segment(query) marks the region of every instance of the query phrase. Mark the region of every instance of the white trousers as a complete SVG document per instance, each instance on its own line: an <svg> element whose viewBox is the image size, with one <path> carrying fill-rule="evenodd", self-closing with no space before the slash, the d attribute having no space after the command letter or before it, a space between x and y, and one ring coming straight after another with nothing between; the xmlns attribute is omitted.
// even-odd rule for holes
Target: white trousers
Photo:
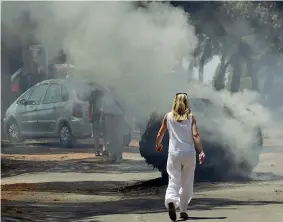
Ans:
<svg viewBox="0 0 283 222"><path fill-rule="evenodd" d="M180 212L185 212L190 201L193 195L194 174L195 170L196 162L196 157L194 153L191 154L169 153L167 163L167 172L169 176L169 183L166 191L165 200L165 205L168 209L168 203L173 202L176 208L180 207Z"/></svg>

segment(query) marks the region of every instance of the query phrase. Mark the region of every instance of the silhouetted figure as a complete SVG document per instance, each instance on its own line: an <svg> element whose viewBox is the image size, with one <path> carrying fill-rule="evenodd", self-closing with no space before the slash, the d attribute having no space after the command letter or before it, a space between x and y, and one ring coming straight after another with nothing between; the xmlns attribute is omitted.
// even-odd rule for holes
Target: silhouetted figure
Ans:
<svg viewBox="0 0 283 222"><path fill-rule="evenodd" d="M101 133L102 128L101 123L102 114L101 113L103 95L103 91L96 89L98 90L94 90L90 93L89 100L89 119L92 125L93 135L94 139L95 151L96 156L100 156L104 154L102 153L101 153L99 141Z"/></svg>

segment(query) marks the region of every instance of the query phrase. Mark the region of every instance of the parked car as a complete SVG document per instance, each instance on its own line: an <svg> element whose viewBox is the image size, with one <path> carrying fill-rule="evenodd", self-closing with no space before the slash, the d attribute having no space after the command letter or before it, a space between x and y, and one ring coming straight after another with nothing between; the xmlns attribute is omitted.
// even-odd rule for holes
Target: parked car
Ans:
<svg viewBox="0 0 283 222"><path fill-rule="evenodd" d="M214 103L208 99L202 98L191 98L190 102L194 115L196 116L203 146L207 158L205 164L200 165L197 160L195 179L200 180L208 179L215 180L221 180L234 170L247 173L251 172L258 163L259 161L259 154L262 148L263 142L263 136L260 127L251 125L236 117L232 111L227 107ZM146 162L156 168L162 173L162 176L166 182L168 177L166 169L168 154L169 137L167 131L163 140L163 152L157 152L155 148L156 138L159 129L164 115L159 115L154 112L150 117L145 131L143 134L139 143L139 148L141 156L145 158ZM251 138L252 143L236 151L237 147L226 141L223 135L218 134L216 129L217 125L213 125L214 121L218 121L219 116L234 120L241 125L246 132L254 138ZM236 138L240 135L233 135L231 129L227 128L227 133L230 133L232 137ZM205 116L213 121L207 122L207 118L205 121Z"/></svg>
<svg viewBox="0 0 283 222"><path fill-rule="evenodd" d="M60 142L63 147L72 147L76 139L81 139L91 137L91 128L88 117L88 110L89 105L88 100L91 90L96 87L107 91L106 88L96 83L91 83L81 80L69 78L71 79L54 79L42 81L29 89L20 96L8 109L4 118L4 126L8 139L12 143L17 143L21 142L25 139L30 138L34 139L41 138L59 138ZM129 143L131 139L131 133L129 129L125 134L125 143Z"/></svg>

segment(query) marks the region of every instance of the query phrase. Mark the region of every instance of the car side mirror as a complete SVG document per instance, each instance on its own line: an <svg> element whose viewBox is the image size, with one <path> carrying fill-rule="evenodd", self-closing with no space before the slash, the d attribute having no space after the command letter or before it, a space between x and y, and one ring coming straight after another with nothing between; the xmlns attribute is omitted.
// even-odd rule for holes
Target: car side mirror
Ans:
<svg viewBox="0 0 283 222"><path fill-rule="evenodd" d="M29 102L25 99L23 98L19 100L19 104L22 105L27 105L28 103Z"/></svg>

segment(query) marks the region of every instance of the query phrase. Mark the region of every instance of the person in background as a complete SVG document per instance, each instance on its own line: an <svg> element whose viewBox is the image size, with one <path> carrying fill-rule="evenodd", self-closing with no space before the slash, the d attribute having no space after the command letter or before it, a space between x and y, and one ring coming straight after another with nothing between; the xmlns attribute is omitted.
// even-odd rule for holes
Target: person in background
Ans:
<svg viewBox="0 0 283 222"><path fill-rule="evenodd" d="M165 115L156 139L156 148L158 152L162 151L162 141L165 133L168 129L169 135L169 145L167 165L167 172L169 176L169 183L166 191L165 200L165 205L168 210L169 216L172 221L176 221L176 208L179 207L180 211L180 218L184 219L188 219L188 216L186 212L187 206L190 202L193 195L193 188L196 159L196 153L194 144L196 144L199 154L199 160L201 165L205 158L196 124L196 119L192 114L189 105L189 100L186 93L177 93L173 101L172 111Z"/></svg>
<svg viewBox="0 0 283 222"><path fill-rule="evenodd" d="M107 148L110 154L108 159L111 163L118 162L122 159L123 147L124 149L123 142L124 130L126 122L125 119L125 106L114 91L110 88L111 91L109 91L105 95L103 100L102 109L104 125L104 140L105 140L104 144Z"/></svg>
<svg viewBox="0 0 283 222"><path fill-rule="evenodd" d="M104 94L102 90L97 89L92 91L91 92L89 98L89 119L92 125L92 130L94 139L95 151L95 155L97 156L101 156L105 154L101 151L100 146L99 140L100 138L102 126L101 125L101 120L102 116L101 112L103 96Z"/></svg>
<svg viewBox="0 0 283 222"><path fill-rule="evenodd" d="M27 72L23 71L23 73L20 77L19 82L20 88L19 92L20 91L19 95L20 95L26 91L28 89L29 89L30 86L29 81L29 74Z"/></svg>

